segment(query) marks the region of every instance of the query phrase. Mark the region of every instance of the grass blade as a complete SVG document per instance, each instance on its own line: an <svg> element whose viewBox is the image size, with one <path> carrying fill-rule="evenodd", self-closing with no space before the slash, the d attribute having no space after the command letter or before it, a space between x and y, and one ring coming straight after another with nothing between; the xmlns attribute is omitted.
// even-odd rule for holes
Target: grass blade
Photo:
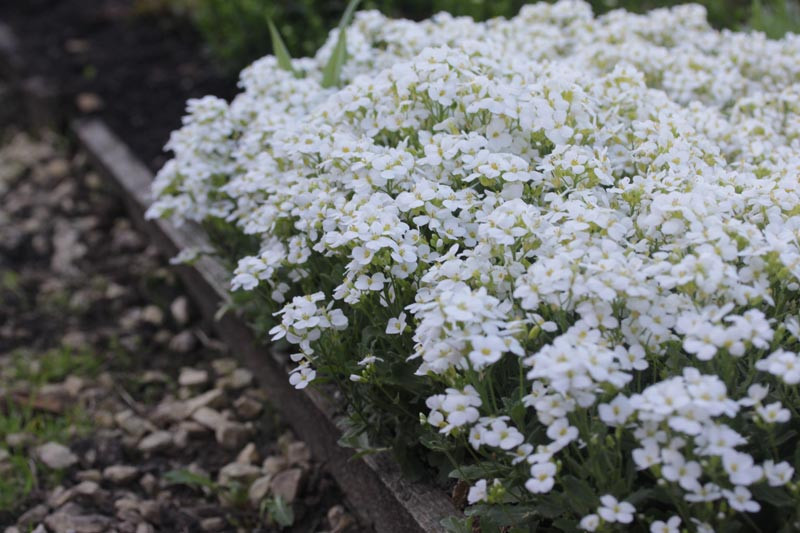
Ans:
<svg viewBox="0 0 800 533"><path fill-rule="evenodd" d="M351 0L348 5L342 18L339 25L339 33L336 45L328 61L323 70L322 86L327 88L339 85L341 76L342 67L347 59L346 30L352 19L356 8L361 0Z"/></svg>
<svg viewBox="0 0 800 533"><path fill-rule="evenodd" d="M292 66L291 57L277 29L271 19L267 19L269 30L271 36L273 52L278 62L278 65L283 69L291 72L295 71Z"/></svg>

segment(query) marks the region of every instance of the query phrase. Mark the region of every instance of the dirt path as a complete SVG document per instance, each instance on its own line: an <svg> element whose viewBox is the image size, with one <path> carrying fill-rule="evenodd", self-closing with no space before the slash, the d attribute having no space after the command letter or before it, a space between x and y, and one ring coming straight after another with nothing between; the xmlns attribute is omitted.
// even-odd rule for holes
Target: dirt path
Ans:
<svg viewBox="0 0 800 533"><path fill-rule="evenodd" d="M87 168L83 154L71 152L63 139L51 135L39 140L7 130L0 133L0 426L0 531L50 533L245 531L361 531L343 505L339 490L311 459L307 447L288 433L246 369L239 368L222 345L199 329L194 310L165 263L132 228L98 176Z"/></svg>

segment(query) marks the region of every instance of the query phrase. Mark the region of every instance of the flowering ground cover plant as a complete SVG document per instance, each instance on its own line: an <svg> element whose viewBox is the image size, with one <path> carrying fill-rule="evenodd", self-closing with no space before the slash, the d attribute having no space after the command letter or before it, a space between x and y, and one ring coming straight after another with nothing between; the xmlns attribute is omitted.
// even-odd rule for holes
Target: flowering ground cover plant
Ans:
<svg viewBox="0 0 800 533"><path fill-rule="evenodd" d="M511 525L521 531L794 531L800 528L800 433L800 319L800 37L790 34L781 40L709 28L702 7L688 5L637 16L619 10L595 19L587 3L570 0L525 6L517 17L479 22L441 14L420 23L387 19L375 11L359 12L347 32L347 53L340 86L325 87L323 70L339 39L335 29L316 57L293 60L290 71L268 56L242 71L242 92L230 103L211 97L189 102L189 116L167 145L176 155L158 174L151 216L200 221L215 234L235 264L231 287L247 296L258 327L293 347L291 381L298 389L318 381L337 382L351 409L350 443L391 448L407 467L426 461L469 483L467 515L477 516L484 532ZM470 528L453 519L450 529Z"/></svg>

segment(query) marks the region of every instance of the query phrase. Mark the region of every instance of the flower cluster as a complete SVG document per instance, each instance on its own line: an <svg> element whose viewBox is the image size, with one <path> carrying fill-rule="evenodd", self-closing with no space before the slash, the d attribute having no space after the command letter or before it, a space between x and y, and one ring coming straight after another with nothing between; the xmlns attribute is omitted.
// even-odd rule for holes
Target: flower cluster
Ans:
<svg viewBox="0 0 800 533"><path fill-rule="evenodd" d="M348 33L343 87L323 88L321 72L339 37L336 29L315 57L293 61L293 72L281 69L274 57L265 57L241 72L241 92L230 104L210 96L190 103L188 117L167 145L176 155L157 175L150 215L225 224L261 244L237 261L232 288L250 292L263 309L281 308L272 335L300 347L290 381L303 388L319 374L344 386L355 419L373 439L388 426L392 442L416 441L455 460L453 475L471 483L468 499L486 524L511 525L520 518L548 526L589 530L698 531L798 527L800 394L800 132L800 37L791 34L776 42L759 35L710 29L701 6L688 5L636 15L617 10L595 19L588 5L576 0L526 5L516 17L480 23L443 14L421 22L388 19L374 11L358 12Z"/></svg>

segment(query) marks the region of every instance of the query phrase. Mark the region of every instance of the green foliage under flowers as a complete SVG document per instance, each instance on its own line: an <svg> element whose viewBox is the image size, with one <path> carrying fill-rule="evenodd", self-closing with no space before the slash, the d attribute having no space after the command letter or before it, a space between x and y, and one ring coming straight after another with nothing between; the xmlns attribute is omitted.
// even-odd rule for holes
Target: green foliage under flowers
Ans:
<svg viewBox="0 0 800 533"><path fill-rule="evenodd" d="M338 22L347 4L346 0L299 0L288 2L265 0L137 0L146 10L167 9L177 14L190 17L223 67L231 72L237 72L254 60L273 51L269 20L273 21L293 57L312 56L322 44L330 31ZM765 32L771 37L778 37L789 31L797 32L800 27L800 2L796 0L696 0L707 8L710 24L720 28L751 28ZM421 20L441 11L482 20L498 16L513 16L527 0L364 0L359 9L377 9L390 16ZM596 14L619 8L639 12L686 3L680 0L590 0Z"/></svg>

